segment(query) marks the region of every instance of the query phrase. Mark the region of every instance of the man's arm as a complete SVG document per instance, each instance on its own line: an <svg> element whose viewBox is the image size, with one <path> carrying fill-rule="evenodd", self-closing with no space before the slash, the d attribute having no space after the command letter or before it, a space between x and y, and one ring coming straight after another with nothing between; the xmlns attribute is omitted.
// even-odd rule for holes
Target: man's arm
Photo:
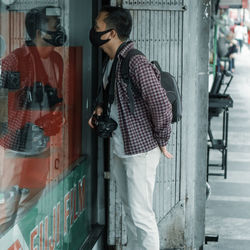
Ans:
<svg viewBox="0 0 250 250"><path fill-rule="evenodd" d="M158 143L159 147L165 147L170 137L171 132L172 110L172 106L167 97L166 92L162 87L160 81L160 74L157 69L152 67L151 63L143 56L139 56L132 57L130 64L133 74L133 82L137 85L143 98L147 104L149 112L150 112L153 124L154 136Z"/></svg>

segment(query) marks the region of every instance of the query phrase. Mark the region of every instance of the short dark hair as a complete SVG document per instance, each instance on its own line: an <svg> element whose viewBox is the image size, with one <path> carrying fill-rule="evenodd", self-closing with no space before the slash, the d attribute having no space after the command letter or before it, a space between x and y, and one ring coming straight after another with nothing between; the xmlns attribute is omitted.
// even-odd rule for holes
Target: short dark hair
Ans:
<svg viewBox="0 0 250 250"><path fill-rule="evenodd" d="M104 20L104 21L106 24L108 29L114 29L117 33L118 36L121 41L124 41L128 39L130 35L132 28L132 18L130 13L128 9L125 9L121 7L105 6L101 9L101 12L107 12L107 16Z"/></svg>
<svg viewBox="0 0 250 250"><path fill-rule="evenodd" d="M49 19L50 16L47 16L46 13L46 9L49 8L56 8L53 6L46 6L44 7L37 7L32 9L26 14L25 21L26 30L31 40L34 40L36 36L36 31L41 29L43 25L48 23Z"/></svg>

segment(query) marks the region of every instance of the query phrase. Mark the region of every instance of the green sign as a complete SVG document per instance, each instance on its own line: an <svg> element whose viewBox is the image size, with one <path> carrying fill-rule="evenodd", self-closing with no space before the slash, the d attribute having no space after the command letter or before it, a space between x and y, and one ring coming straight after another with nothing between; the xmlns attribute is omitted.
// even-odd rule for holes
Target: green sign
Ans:
<svg viewBox="0 0 250 250"><path fill-rule="evenodd" d="M27 249L36 250L71 249L70 250L78 249L86 239L90 231L89 211L90 207L87 203L88 186L88 163L85 161L72 170L69 175L66 176L58 183L48 187L44 190L42 195L37 203L0 239L1 250Z"/></svg>

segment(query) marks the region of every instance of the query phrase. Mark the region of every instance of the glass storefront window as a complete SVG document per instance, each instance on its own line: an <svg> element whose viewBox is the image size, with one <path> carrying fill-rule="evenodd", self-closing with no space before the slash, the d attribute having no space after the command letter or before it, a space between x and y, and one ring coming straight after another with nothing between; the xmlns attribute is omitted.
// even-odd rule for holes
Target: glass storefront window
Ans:
<svg viewBox="0 0 250 250"><path fill-rule="evenodd" d="M86 206L86 182L88 178L87 161L82 156L82 47L72 47L68 46L67 24L65 20L65 11L60 5L59 1L11 1L1 0L0 5L0 57L1 61L0 76L0 241L1 249L79 249L90 230L88 210Z"/></svg>

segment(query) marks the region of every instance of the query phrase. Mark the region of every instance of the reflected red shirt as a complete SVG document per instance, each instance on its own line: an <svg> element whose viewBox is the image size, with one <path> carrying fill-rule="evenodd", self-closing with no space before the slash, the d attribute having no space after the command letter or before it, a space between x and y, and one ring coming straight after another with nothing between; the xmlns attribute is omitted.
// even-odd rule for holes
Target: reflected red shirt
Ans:
<svg viewBox="0 0 250 250"><path fill-rule="evenodd" d="M32 55L31 51L37 49L33 47L24 46L15 50L2 60L2 70L0 82L2 87L9 89L8 98L8 127L6 133L4 133L0 139L0 145L6 148L11 148L12 143L15 143L16 137L16 131L21 128L25 126L25 124L29 122L34 123L38 118L47 114L51 112L50 110L30 110L20 109L18 102L18 99L23 88L33 86L35 82L41 82L44 84L48 83L48 78L41 69L38 65L37 59ZM63 67L63 61L61 57L58 53L53 51L50 56L51 61L58 66L59 72L59 78L57 83L53 83L55 88L57 87L59 96L61 96L62 83ZM19 78L19 87L16 89L11 89L10 84L11 84L10 73L16 73Z"/></svg>

